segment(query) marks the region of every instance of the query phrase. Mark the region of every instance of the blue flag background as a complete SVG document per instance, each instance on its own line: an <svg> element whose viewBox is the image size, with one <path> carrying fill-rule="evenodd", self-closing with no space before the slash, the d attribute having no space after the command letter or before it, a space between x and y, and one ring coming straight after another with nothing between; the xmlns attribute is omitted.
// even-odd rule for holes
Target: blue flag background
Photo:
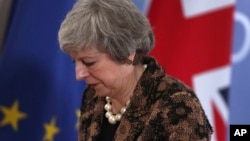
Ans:
<svg viewBox="0 0 250 141"><path fill-rule="evenodd" d="M235 17L234 38L233 46L232 67L232 78L231 82L230 103L230 123L233 124L250 124L250 114L249 110L250 104L250 11L249 7L250 5L250 1L248 0L239 0L236 2Z"/></svg>
<svg viewBox="0 0 250 141"><path fill-rule="evenodd" d="M44 0L40 1L28 0L15 0L13 4L10 20L3 51L0 57L0 141L7 141L72 141L77 140L77 129L76 125L81 99L82 92L85 85L83 82L80 83L75 80L74 66L71 60L67 55L60 51L57 39L57 33L61 22L64 18L66 14L71 8L75 0Z"/></svg>

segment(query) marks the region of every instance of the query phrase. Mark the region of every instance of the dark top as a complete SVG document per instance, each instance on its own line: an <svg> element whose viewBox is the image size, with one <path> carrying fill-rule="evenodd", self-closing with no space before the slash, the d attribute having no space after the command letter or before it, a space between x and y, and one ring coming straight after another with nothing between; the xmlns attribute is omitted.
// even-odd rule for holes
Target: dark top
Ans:
<svg viewBox="0 0 250 141"><path fill-rule="evenodd" d="M98 140L101 141L112 141L113 139L118 126L119 126L119 122L115 124L111 124L109 123L107 118L106 118L104 114L103 119L103 121L100 134Z"/></svg>

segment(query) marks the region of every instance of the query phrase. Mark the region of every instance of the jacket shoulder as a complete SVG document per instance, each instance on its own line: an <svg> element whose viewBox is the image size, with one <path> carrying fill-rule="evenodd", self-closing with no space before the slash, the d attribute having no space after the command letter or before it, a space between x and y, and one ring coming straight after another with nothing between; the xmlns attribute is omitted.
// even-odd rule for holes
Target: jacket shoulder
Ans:
<svg viewBox="0 0 250 141"><path fill-rule="evenodd" d="M211 137L212 132L212 128L209 122L202 106L199 100L199 99L195 93L191 88L181 81L173 77L166 75L162 80L160 84L158 89L162 89L162 99L161 103L163 115L162 113L163 118L170 119L164 124L168 125L168 130L173 133L171 134L174 135L178 132L182 132L183 137L177 134L176 135L178 136L172 137L176 140L183 138L189 137L189 139L193 139L197 140L201 139L205 139L209 140ZM178 127L177 129L175 128Z"/></svg>

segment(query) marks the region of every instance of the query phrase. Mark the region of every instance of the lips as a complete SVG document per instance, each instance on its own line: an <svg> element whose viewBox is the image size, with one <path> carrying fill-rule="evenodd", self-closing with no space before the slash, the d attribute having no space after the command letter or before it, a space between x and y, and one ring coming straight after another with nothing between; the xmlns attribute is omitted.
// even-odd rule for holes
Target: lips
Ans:
<svg viewBox="0 0 250 141"><path fill-rule="evenodd" d="M90 84L88 85L92 88L94 88L99 84L97 83L93 84Z"/></svg>

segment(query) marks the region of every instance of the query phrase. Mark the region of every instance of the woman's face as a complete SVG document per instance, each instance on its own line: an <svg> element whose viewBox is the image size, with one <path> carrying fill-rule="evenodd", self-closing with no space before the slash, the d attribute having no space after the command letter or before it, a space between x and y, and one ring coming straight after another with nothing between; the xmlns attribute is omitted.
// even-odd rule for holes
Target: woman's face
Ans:
<svg viewBox="0 0 250 141"><path fill-rule="evenodd" d="M97 95L100 96L112 96L112 94L119 93L123 92L129 84L129 79L131 76L133 69L133 65L121 64L116 62L112 60L111 59L107 54L99 52L98 50L94 48L89 48L91 49L87 49L78 51L72 51L70 54L75 63L75 67L76 79L79 80L85 80L88 85L92 88L95 89ZM133 54L128 57L128 59L133 60L134 55Z"/></svg>

